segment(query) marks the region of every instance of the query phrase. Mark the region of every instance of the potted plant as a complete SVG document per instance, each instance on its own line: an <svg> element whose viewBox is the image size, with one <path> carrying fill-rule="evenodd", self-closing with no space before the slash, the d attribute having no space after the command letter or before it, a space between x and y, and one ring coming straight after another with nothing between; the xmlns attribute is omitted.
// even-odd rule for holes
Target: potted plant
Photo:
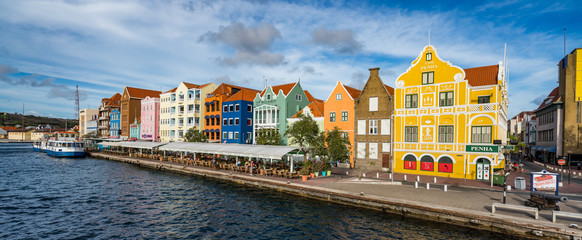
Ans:
<svg viewBox="0 0 582 240"><path fill-rule="evenodd" d="M331 175L331 166L330 162L326 161L324 167L324 171L326 171L326 175L329 176Z"/></svg>
<svg viewBox="0 0 582 240"><path fill-rule="evenodd" d="M302 168L299 172L302 177L302 181L307 181L307 180L309 173L309 169L304 167L305 168Z"/></svg>
<svg viewBox="0 0 582 240"><path fill-rule="evenodd" d="M312 167L314 173L316 177L318 177L321 170L321 161L315 161Z"/></svg>

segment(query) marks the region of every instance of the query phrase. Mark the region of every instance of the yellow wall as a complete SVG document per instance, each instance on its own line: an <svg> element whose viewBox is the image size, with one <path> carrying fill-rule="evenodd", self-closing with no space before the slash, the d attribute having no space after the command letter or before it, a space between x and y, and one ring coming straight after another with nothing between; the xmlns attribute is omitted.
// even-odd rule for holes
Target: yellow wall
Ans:
<svg viewBox="0 0 582 240"><path fill-rule="evenodd" d="M395 172L424 175L473 179L477 178L477 160L490 162L490 168L503 168L505 163L499 149L497 152L466 152L466 145L493 146L493 139L505 140L506 130L503 116L500 120L501 103L505 98L501 91L504 85L504 80L497 81L499 85L493 85L473 87L468 84L464 70L440 59L434 47L428 45L413 62L407 71L399 76L396 81L395 97L394 142L394 160L393 167ZM471 134L472 128L478 126L491 126L491 142L485 143L472 143ZM448 126L453 126L453 142L440 142L439 137L439 127ZM418 132L418 140L414 142L406 142L405 135L405 127L416 127ZM439 162L445 156L452 160L452 172L439 172ZM440 102L440 93L452 92L453 102L451 106L443 106ZM418 106L406 108L406 95L417 94L418 98ZM433 76L433 82L423 84L423 73L432 72ZM478 104L478 96L490 96L490 104ZM432 170L421 170L421 166L430 167L431 163L422 163L421 158L432 159ZM414 156L415 163L405 163L406 156ZM416 164L416 169L405 169L405 164ZM432 59L427 59L427 54L431 54Z"/></svg>

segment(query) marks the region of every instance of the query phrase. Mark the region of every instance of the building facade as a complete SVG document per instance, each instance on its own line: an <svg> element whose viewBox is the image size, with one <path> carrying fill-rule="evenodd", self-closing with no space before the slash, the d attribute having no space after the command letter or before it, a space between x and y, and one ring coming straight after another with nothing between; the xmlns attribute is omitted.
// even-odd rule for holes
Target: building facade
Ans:
<svg viewBox="0 0 582 240"><path fill-rule="evenodd" d="M324 103L321 101L313 101L293 116L287 119L287 130L296 122L301 120L300 114L307 116L314 120L317 124L320 133L321 132L325 131L324 126L325 119L324 118ZM297 144L291 144L293 138L289 138L287 146L300 146Z"/></svg>
<svg viewBox="0 0 582 240"><path fill-rule="evenodd" d="M562 136L563 122L563 104L559 97L559 87L556 87L541 104L534 112L537 120L535 129L536 133L536 138L535 145L530 147L535 156L538 161L555 164L557 164L557 153L563 152L563 140Z"/></svg>
<svg viewBox="0 0 582 240"><path fill-rule="evenodd" d="M96 122L98 118L99 114L99 110L97 109L82 109L80 110L79 111L79 130L80 136L85 136L85 135L96 131L97 129ZM94 124L91 124L90 128L88 125L89 121L94 121Z"/></svg>
<svg viewBox="0 0 582 240"><path fill-rule="evenodd" d="M227 123L223 123L222 112L233 112L234 105L231 106L222 104L226 100L243 89L242 87L222 83L215 90L208 94L205 99L205 114L204 119L205 123L204 132L208 138L209 142L228 142L227 139L234 139L233 132L230 132L231 136L226 135L224 138L222 135L222 126L226 125L231 126L235 126L234 122L236 119L226 119ZM240 123L235 124L240 126ZM240 139L240 136L236 138Z"/></svg>
<svg viewBox="0 0 582 240"><path fill-rule="evenodd" d="M129 87L125 87L122 95L121 102L121 138L128 138L130 134L129 126L134 119L139 119L141 116L141 100L147 97L159 97L162 92L159 91L144 89Z"/></svg>
<svg viewBox="0 0 582 240"><path fill-rule="evenodd" d="M355 136L355 100L360 96L361 92L360 90L344 85L338 81L335 87L324 103L324 130L329 131L334 130L335 127L339 128L349 139L351 146L349 160L350 166L353 166L354 160Z"/></svg>
<svg viewBox="0 0 582 240"><path fill-rule="evenodd" d="M490 181L494 168L504 168L505 161L500 145L507 142L507 95L503 64L467 69L463 69L440 59L434 46L429 45L424 48L405 73L401 74L396 81L394 121L394 172Z"/></svg>
<svg viewBox="0 0 582 240"><path fill-rule="evenodd" d="M563 148L560 154L559 151L557 155L566 156L573 162L582 162L582 48L577 48L562 59L558 65L559 71L559 94L564 107L563 126Z"/></svg>
<svg viewBox="0 0 582 240"><path fill-rule="evenodd" d="M310 104L310 102L306 93L302 88L299 81L295 83L273 86L268 86L260 93L256 95L253 101L254 110L253 113L254 118L253 129L253 141L256 142L257 132L261 129L276 129L281 137L281 141L280 145L287 145L288 141L287 137L285 135L287 128L287 118L290 118L306 106Z"/></svg>
<svg viewBox="0 0 582 240"><path fill-rule="evenodd" d="M140 120L136 118L132 124L130 124L130 134L129 138L133 140L139 140L141 136L140 137L141 129L141 125Z"/></svg>
<svg viewBox="0 0 582 240"><path fill-rule="evenodd" d="M242 89L224 101L222 109L222 142L230 143L249 144L253 144L253 98L261 91L249 89Z"/></svg>
<svg viewBox="0 0 582 240"><path fill-rule="evenodd" d="M120 127L121 122L120 119L121 114L119 109L113 109L110 114L110 118L109 123L110 124L109 129L109 134L108 138L119 139L120 137L121 132L119 131L121 130Z"/></svg>
<svg viewBox="0 0 582 240"><path fill-rule="evenodd" d="M211 83L200 85L182 82L177 87L160 95L160 138L162 142L179 141L183 141L183 135L188 129L193 128L200 130L204 130L204 121L202 121L205 113L205 109L202 104L205 102L206 95L216 89L216 84Z"/></svg>
<svg viewBox="0 0 582 240"><path fill-rule="evenodd" d="M160 111L160 98L152 98L148 96L141 101L141 116L140 139L152 141L159 141Z"/></svg>
<svg viewBox="0 0 582 240"><path fill-rule="evenodd" d="M111 111L115 109L119 109L121 98L121 94L117 93L110 98L103 98L100 105L99 110L98 128L99 136L106 138L109 136L109 123L110 115Z"/></svg>
<svg viewBox="0 0 582 240"><path fill-rule="evenodd" d="M355 139L355 158L353 167L363 168L363 169L388 171L391 157L391 120L393 112L394 100L394 89L384 84L379 75L379 68L371 68L369 77L360 95L355 101L355 122L356 126Z"/></svg>

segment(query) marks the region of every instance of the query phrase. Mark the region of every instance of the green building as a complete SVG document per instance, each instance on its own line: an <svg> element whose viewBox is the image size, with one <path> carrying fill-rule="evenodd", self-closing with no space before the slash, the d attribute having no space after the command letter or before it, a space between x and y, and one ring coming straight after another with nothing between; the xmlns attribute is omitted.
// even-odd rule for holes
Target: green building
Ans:
<svg viewBox="0 0 582 240"><path fill-rule="evenodd" d="M303 90L299 82L274 86L267 86L262 92L257 94L253 102L254 107L253 112L254 122L253 124L254 142L256 142L257 131L263 129L276 129L281 137L281 141L280 145L287 145L288 140L284 134L287 129L287 118L290 118L305 107L315 100L308 92Z"/></svg>

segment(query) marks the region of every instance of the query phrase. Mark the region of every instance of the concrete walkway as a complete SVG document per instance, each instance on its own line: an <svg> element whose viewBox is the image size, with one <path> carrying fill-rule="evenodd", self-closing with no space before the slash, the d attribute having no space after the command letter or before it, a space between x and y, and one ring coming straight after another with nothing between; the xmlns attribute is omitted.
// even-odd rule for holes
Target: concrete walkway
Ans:
<svg viewBox="0 0 582 240"><path fill-rule="evenodd" d="M361 199L373 201L386 202L411 208L422 209L426 208L433 212L442 210L442 213L462 216L471 215L467 218L480 217L491 222L503 222L516 228L528 227L534 229L543 229L572 236L582 236L582 228L570 227L571 223L582 227L582 220L576 219L559 218L556 223L552 223L552 210L541 210L539 220L533 220L533 214L502 209L498 210L495 214L491 214L491 204L502 202L503 192L501 187L495 187L491 188L488 182L460 179L438 178L435 185L433 177L420 176L418 188L415 187L416 176L408 175L406 182L402 181L403 175L397 174L393 175L394 181L388 179L389 175L385 173L366 172L366 178L358 179L356 171L336 168L331 176L317 177L304 182L300 179L291 179L234 172L225 170L212 170L206 167L190 166L185 166L181 164L140 159L139 165L148 162L157 166L162 164L176 169L202 172L204 175L214 173L221 176L227 176L235 181L242 179L246 181L294 187L309 191L327 192L354 199ZM566 203L560 203L561 210L567 212L582 213L582 197L577 186L571 188L568 196L570 200ZM507 195L507 203L523 206L525 200L529 198L529 191L510 191ZM113 156L112 157L130 159L126 162L135 163L136 158ZM96 157L103 157L103 154L92 154ZM429 189L425 189L427 181L430 185ZM447 191L443 191L446 183Z"/></svg>

